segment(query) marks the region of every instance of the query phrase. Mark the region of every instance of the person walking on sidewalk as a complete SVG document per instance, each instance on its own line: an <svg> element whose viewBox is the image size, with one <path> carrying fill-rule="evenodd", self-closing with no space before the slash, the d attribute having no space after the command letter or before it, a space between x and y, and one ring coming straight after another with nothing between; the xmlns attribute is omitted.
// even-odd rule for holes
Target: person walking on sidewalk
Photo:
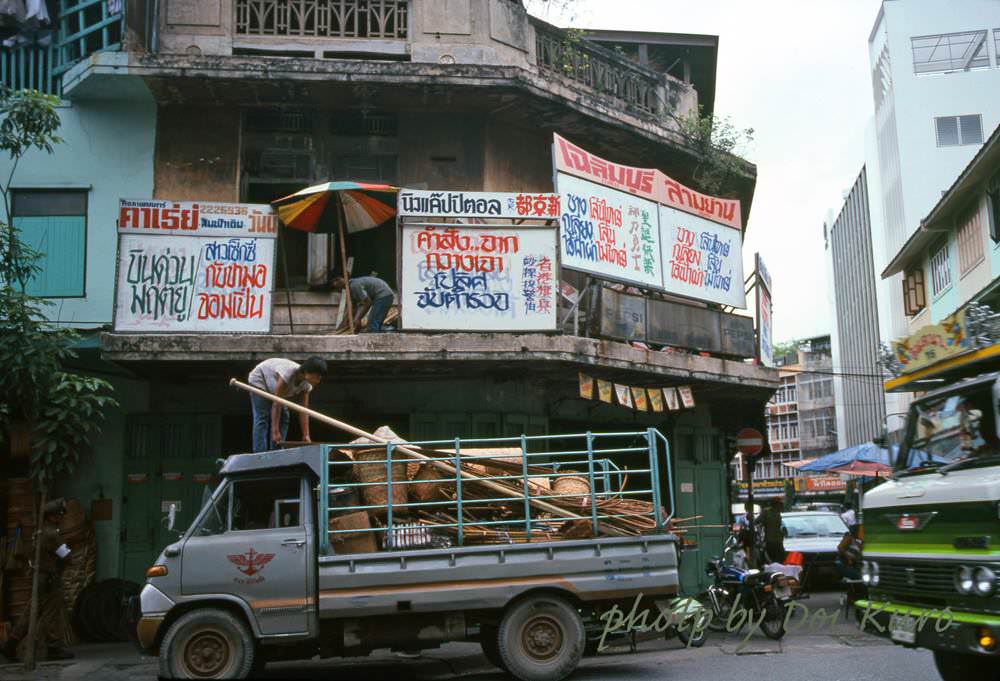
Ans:
<svg viewBox="0 0 1000 681"><path fill-rule="evenodd" d="M312 356L301 364L282 358L272 358L259 363L249 374L248 383L252 386L282 398L298 401L307 408L309 404L309 394L327 375L327 363L321 357ZM252 448L254 453L267 451L274 448L286 439L289 419L288 408L251 392L252 428ZM300 412L299 419L302 441L311 442L308 414Z"/></svg>
<svg viewBox="0 0 1000 681"><path fill-rule="evenodd" d="M43 520L40 535L41 548L39 564L32 567L39 572L39 604L36 640L37 660L62 660L71 659L75 656L61 647L60 626L61 613L65 607L62 584L62 572L65 560L70 554L70 550L64 542L57 527L60 516L65 513L66 507L63 498L47 502L42 511ZM15 624L4 648L4 655L10 659L23 658L26 651L22 643L28 632L30 608L25 608ZM47 648L40 648L43 640Z"/></svg>

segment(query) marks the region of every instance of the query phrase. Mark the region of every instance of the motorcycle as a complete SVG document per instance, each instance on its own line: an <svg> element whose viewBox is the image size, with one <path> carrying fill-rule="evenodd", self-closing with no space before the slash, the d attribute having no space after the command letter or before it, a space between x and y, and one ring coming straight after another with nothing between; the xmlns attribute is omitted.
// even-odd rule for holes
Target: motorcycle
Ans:
<svg viewBox="0 0 1000 681"><path fill-rule="evenodd" d="M789 577L781 573L748 568L741 559L736 536L731 536L727 539L722 555L706 564L706 573L714 579L707 591L707 600L713 616L708 628L714 631L727 631L736 623L736 631L741 630L748 620L760 621L760 628L766 636L774 640L780 640L785 634L784 623L787 603L792 600L792 590ZM734 608L743 609L745 614L734 613Z"/></svg>

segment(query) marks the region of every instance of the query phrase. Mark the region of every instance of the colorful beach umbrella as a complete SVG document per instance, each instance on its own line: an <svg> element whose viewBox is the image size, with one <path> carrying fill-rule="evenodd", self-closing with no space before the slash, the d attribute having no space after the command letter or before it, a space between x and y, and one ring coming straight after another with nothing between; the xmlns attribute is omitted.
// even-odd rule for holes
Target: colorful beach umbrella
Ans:
<svg viewBox="0 0 1000 681"><path fill-rule="evenodd" d="M325 183L305 188L295 193L272 202L283 224L289 228L314 233L333 233L338 231L341 215L345 216L344 227L348 233L354 233L378 227L396 216L396 209L398 188L390 185L361 183L349 181Z"/></svg>

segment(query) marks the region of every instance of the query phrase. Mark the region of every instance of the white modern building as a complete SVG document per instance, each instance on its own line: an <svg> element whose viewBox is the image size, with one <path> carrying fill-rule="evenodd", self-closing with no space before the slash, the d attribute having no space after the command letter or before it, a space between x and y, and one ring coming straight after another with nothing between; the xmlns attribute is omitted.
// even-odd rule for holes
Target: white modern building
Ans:
<svg viewBox="0 0 1000 681"><path fill-rule="evenodd" d="M904 304L904 285L915 286L904 271L889 275L886 270L931 211L1000 122L1000 3L996 0L884 0L868 40L874 103L874 119L866 154L875 272L888 275L878 283L879 328L882 342L908 335L914 309ZM947 302L948 290L927 287L930 324L954 310ZM886 409L890 430L901 424L891 416L906 409L907 394L887 395ZM956 253L945 253L942 259L955 258Z"/></svg>

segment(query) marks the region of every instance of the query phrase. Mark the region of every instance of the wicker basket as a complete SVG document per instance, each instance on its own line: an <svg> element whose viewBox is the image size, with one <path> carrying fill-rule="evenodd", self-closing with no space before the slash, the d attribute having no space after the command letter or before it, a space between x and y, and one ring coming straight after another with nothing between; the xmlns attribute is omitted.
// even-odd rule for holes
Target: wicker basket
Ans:
<svg viewBox="0 0 1000 681"><path fill-rule="evenodd" d="M419 465L415 476L410 479L420 481L410 485L410 496L413 502L428 502L442 498L446 483L434 482L447 476L430 464ZM453 488L454 483L450 483Z"/></svg>
<svg viewBox="0 0 1000 681"><path fill-rule="evenodd" d="M560 500L575 506L587 506L590 502L589 496L591 491L589 482L587 478L577 475L566 475L555 479L552 488L554 494L559 495L579 495L577 496L562 496ZM567 473L573 473L576 471L564 471Z"/></svg>
<svg viewBox="0 0 1000 681"><path fill-rule="evenodd" d="M388 478L386 462L387 454L385 447L374 449L356 450L354 454L355 463L353 468L358 481L362 483L386 483ZM371 515L381 518L387 515L386 505L388 501L388 485L373 485L369 484L361 488L361 498L365 504L383 508L371 509ZM392 465L392 477L394 483L392 489L392 501L393 505L405 504L407 500L406 467L406 460L397 461L393 460ZM397 486L396 482L404 483Z"/></svg>

